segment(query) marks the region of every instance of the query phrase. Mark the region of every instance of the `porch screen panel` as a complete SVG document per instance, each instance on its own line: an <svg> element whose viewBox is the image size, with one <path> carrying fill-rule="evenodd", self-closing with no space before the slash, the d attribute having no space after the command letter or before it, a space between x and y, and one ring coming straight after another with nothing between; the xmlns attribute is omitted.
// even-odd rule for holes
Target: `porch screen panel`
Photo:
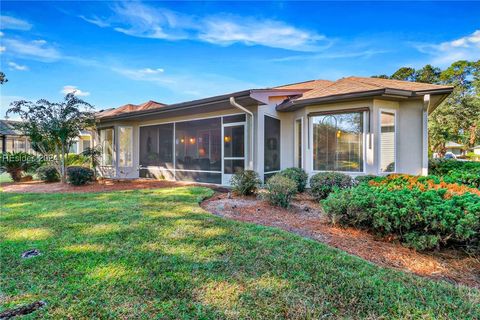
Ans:
<svg viewBox="0 0 480 320"><path fill-rule="evenodd" d="M140 127L140 164L142 167L155 166L163 167L169 169L173 169L173 123L165 124L153 126Z"/></svg>
<svg viewBox="0 0 480 320"><path fill-rule="evenodd" d="M179 170L200 171L219 172L221 176L221 150L222 146L221 133L221 118L207 119L175 123L175 156L176 161L175 165L176 173Z"/></svg>
<svg viewBox="0 0 480 320"><path fill-rule="evenodd" d="M381 111L381 132L380 139L381 137L380 154L380 160L381 172L394 172L395 170L395 113L385 112Z"/></svg>
<svg viewBox="0 0 480 320"><path fill-rule="evenodd" d="M280 171L280 124L281 124L280 120L273 118L274 117L265 116L264 131L264 172Z"/></svg>
<svg viewBox="0 0 480 320"><path fill-rule="evenodd" d="M317 171L333 171L356 172L363 172L364 153L363 150L364 140L363 135L364 131L363 118L363 112L352 112L348 113L324 115L312 117L313 129L313 169Z"/></svg>

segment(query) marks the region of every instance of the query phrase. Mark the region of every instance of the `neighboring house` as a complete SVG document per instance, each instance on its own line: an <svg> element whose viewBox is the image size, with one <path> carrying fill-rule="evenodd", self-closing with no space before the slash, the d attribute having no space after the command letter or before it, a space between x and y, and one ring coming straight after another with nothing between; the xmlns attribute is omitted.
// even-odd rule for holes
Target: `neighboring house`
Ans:
<svg viewBox="0 0 480 320"><path fill-rule="evenodd" d="M98 136L103 150L102 171L105 176L124 178L151 177L202 182L228 185L232 174L241 169L253 169L264 179L287 167L300 167L305 169L309 175L324 171L337 171L352 175L397 173L428 174L428 143L427 116L452 92L453 87L374 78L347 77L336 81L316 80L270 88L254 89L169 105L150 101L141 105L126 105L116 109L109 109L98 114Z"/></svg>
<svg viewBox="0 0 480 320"><path fill-rule="evenodd" d="M480 145L478 145L472 148L472 152L476 155L480 155Z"/></svg>
<svg viewBox="0 0 480 320"><path fill-rule="evenodd" d="M29 139L23 135L19 130L15 128L15 124L19 123L19 121L7 120L0 119L0 142L1 152L24 152L33 153L34 151L31 146ZM85 148L90 147L93 142L91 133L87 131L81 131L70 149L70 153L80 154Z"/></svg>
<svg viewBox="0 0 480 320"><path fill-rule="evenodd" d="M449 152L450 152L456 156L460 156L465 155L466 151L467 148L463 145L455 142L453 141L448 141L447 143L446 141L445 147L446 153Z"/></svg>

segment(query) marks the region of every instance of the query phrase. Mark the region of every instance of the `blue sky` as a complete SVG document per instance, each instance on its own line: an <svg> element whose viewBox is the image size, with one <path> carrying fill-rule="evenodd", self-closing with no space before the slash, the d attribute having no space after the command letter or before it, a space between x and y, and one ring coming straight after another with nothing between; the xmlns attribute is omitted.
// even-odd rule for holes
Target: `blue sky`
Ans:
<svg viewBox="0 0 480 320"><path fill-rule="evenodd" d="M0 57L2 70L10 81L1 87L1 114L2 118L11 101L20 99L35 100L43 98L59 101L64 93L72 90L99 109L152 100L168 103L178 102L251 88L266 87L312 79L337 79L349 75L370 76L376 74L390 74L402 66L420 67L428 63L443 67L458 59L480 59L480 2L255 2L21 2L3 1L1 11Z"/></svg>

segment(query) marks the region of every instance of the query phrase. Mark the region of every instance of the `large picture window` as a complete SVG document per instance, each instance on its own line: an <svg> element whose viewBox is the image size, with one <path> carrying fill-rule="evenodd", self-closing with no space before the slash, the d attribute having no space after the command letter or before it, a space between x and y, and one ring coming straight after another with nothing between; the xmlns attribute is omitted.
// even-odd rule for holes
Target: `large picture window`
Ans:
<svg viewBox="0 0 480 320"><path fill-rule="evenodd" d="M380 121L381 125L380 132L380 172L395 172L395 113L382 111L380 114Z"/></svg>
<svg viewBox="0 0 480 320"><path fill-rule="evenodd" d="M362 172L364 164L364 125L363 112L350 112L352 113L331 114L321 115L312 117L313 131L313 169L317 171L333 171L356 172Z"/></svg>
<svg viewBox="0 0 480 320"><path fill-rule="evenodd" d="M265 116L264 131L264 172L266 173L280 170L280 128L281 124L280 120L273 118L274 117Z"/></svg>
<svg viewBox="0 0 480 320"><path fill-rule="evenodd" d="M107 128L109 129L104 129L100 130L100 143L102 150L102 152L101 165L108 166L114 165L113 164L113 159L114 151L113 153L114 139L114 129L112 128Z"/></svg>

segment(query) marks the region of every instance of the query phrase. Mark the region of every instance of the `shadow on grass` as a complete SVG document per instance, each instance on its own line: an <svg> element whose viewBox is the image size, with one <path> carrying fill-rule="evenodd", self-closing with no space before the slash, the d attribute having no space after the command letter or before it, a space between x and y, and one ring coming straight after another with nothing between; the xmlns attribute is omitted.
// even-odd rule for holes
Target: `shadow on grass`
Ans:
<svg viewBox="0 0 480 320"><path fill-rule="evenodd" d="M196 204L204 197L211 195L211 190L195 187L185 188L112 192L102 194L10 195L4 197L7 206L21 201L29 205L11 207L0 216L0 240L1 286L4 297L1 309L36 300L46 300L49 306L40 312L46 317L149 318L259 318L380 317L473 318L479 311L480 294L476 290L451 286L380 268L319 243L274 229L225 220L203 212ZM32 259L22 260L20 253L31 248L38 248L44 254Z"/></svg>

